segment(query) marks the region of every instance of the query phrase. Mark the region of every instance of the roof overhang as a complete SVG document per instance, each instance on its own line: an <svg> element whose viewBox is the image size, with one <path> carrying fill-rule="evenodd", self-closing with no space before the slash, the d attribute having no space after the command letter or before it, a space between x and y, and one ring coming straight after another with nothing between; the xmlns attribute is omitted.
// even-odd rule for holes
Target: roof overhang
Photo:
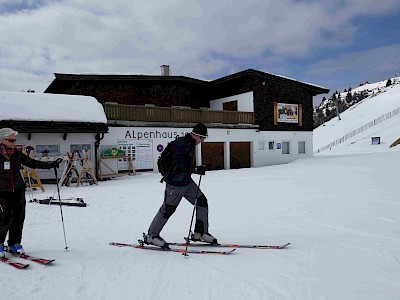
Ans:
<svg viewBox="0 0 400 300"><path fill-rule="evenodd" d="M248 69L243 71L236 73L214 80L209 83L212 85L218 85L235 79L244 77L249 76L255 76L261 79L265 79L267 80L272 78L273 79L281 81L288 81L294 84L302 87L310 91L314 95L329 93L329 89L316 85L295 80L295 79L290 78L278 75L268 73L252 69Z"/></svg>
<svg viewBox="0 0 400 300"><path fill-rule="evenodd" d="M76 122L34 121L0 120L0 127L8 127L12 128L17 131L23 133L108 133L108 125L104 123L77 122Z"/></svg>

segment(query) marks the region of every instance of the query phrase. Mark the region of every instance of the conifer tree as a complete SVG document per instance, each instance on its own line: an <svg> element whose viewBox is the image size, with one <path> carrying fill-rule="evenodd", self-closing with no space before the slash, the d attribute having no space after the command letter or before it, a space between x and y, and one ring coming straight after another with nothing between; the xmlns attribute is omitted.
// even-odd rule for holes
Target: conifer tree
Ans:
<svg viewBox="0 0 400 300"><path fill-rule="evenodd" d="M345 99L348 104L349 104L353 101L353 97L350 90L347 92L346 98L347 99Z"/></svg>

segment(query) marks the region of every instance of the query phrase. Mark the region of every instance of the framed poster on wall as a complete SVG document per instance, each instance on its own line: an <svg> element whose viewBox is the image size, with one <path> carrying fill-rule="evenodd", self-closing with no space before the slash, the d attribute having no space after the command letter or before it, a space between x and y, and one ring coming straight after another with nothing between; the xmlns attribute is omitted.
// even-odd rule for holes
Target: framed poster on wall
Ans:
<svg viewBox="0 0 400 300"><path fill-rule="evenodd" d="M60 155L59 150L59 145L52 145L48 144L50 145L36 145L36 149L35 156L40 157L56 156Z"/></svg>
<svg viewBox="0 0 400 300"><path fill-rule="evenodd" d="M278 123L284 123L297 124L302 127L302 105L300 104L292 104L286 103L274 102L274 125L278 125Z"/></svg>
<svg viewBox="0 0 400 300"><path fill-rule="evenodd" d="M277 103L277 114L278 122L285 123L298 123L298 106L297 104Z"/></svg>

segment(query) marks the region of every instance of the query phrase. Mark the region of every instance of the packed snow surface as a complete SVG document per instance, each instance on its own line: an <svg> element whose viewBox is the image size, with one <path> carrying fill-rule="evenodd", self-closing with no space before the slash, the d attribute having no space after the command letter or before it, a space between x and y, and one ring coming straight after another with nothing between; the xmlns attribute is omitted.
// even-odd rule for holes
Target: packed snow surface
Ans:
<svg viewBox="0 0 400 300"><path fill-rule="evenodd" d="M65 246L59 206L28 203L23 242L28 254L56 260L51 266L44 266L31 262L29 269L19 270L0 263L1 293L4 299L174 299L230 299L299 299L351 300L400 299L400 199L398 193L400 162L400 145L389 149L390 144L400 136L400 117L396 116L378 125L349 141L313 157L301 159L288 164L257 168L208 172L202 179L201 187L208 199L210 231L222 243L265 244L273 245L291 242L291 246L282 250L238 249L231 255L225 256L191 254L188 258L173 252L158 252L110 246L109 241L135 243L147 229L163 200L164 184L159 183L160 175L153 173L141 173L82 187L61 187L61 198L82 197L89 207L62 207L68 250ZM356 108L343 115L344 125L331 122L314 133L314 143L321 145L347 131L358 127L361 118L372 118L400 105L392 95L398 91L397 87L383 94L387 99L386 104L377 97L359 105L366 112L358 115ZM160 234L168 241L182 241L188 231L193 208L187 201L183 201ZM27 193L27 199L57 196L55 185L45 185L46 192ZM383 137L381 145L371 145L371 135ZM375 110L368 104L377 99ZM193 178L197 183L200 177L194 174Z"/></svg>
<svg viewBox="0 0 400 300"><path fill-rule="evenodd" d="M25 270L17 270L0 263L2 294L5 298L32 299L395 299L400 293L400 234L399 212L400 202L397 192L400 164L400 151L384 153L318 157L296 161L290 164L259 168L208 172L202 179L202 189L209 199L210 232L222 242L233 243L279 244L291 242L290 246L283 250L238 249L230 256L202 255L193 254L186 258L178 253L157 252L128 248L120 248L108 245L110 241L135 243L147 229L163 199L164 185L159 183L159 174L143 173L136 176L128 176L90 186L61 188L61 197L83 197L88 207L63 207L68 251L65 247L59 206L28 203L23 242L26 251L32 255L57 259L53 265L43 266L33 263ZM192 206L184 199L161 233L167 241L182 241L189 228ZM35 199L52 196L56 189L54 185L45 185L46 193L34 192ZM27 193L28 200L33 196Z"/></svg>

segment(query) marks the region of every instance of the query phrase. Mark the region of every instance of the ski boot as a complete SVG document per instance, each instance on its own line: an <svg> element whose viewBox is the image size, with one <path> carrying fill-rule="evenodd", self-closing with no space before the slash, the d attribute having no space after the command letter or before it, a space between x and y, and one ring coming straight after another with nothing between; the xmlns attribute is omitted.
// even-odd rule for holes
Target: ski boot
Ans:
<svg viewBox="0 0 400 300"><path fill-rule="evenodd" d="M4 244L0 244L0 258L1 258L5 257L6 247L5 248Z"/></svg>
<svg viewBox="0 0 400 300"><path fill-rule="evenodd" d="M205 234L197 233L195 231L195 233L191 235L191 240L194 241L200 241L212 244L218 244L218 242L216 238L214 237L209 233L203 233Z"/></svg>
<svg viewBox="0 0 400 300"><path fill-rule="evenodd" d="M169 246L169 245L163 238L158 235L154 236L147 234L143 234L143 243L145 244L149 244L154 245L160 247L164 249L170 249Z"/></svg>
<svg viewBox="0 0 400 300"><path fill-rule="evenodd" d="M25 254L25 252L21 244L17 244L10 246L9 244L8 248L8 252L10 252L10 253L18 255Z"/></svg>

